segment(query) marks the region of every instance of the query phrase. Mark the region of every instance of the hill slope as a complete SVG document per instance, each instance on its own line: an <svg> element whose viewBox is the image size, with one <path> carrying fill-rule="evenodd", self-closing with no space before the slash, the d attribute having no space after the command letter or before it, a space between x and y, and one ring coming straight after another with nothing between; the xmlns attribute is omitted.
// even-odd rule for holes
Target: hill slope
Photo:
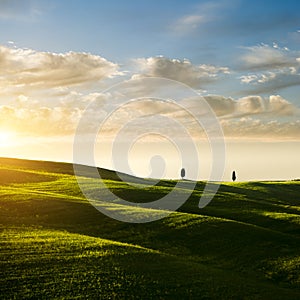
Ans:
<svg viewBox="0 0 300 300"><path fill-rule="evenodd" d="M0 159L0 299L26 298L48 299L52 298L77 299L97 298L106 299L299 299L300 291L300 182L256 182L223 184L213 201L203 209L198 208L198 200L204 184L200 182L186 204L177 212L162 220L146 224L130 224L118 222L99 213L83 196L78 186L70 164L6 159ZM163 180L153 187L145 187L149 181L128 176L128 180L143 184L143 189L134 188L121 182L114 172L107 170L99 170L109 187L125 199L135 202L150 201L168 193L177 182ZM96 183L95 178L89 178L89 168L87 167L86 180L92 188ZM129 213L134 213L134 208L130 207Z"/></svg>

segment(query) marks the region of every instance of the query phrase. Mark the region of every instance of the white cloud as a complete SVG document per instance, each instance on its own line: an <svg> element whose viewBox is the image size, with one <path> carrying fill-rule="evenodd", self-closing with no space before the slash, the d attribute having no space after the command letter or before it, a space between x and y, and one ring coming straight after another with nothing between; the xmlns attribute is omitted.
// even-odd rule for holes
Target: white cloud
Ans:
<svg viewBox="0 0 300 300"><path fill-rule="evenodd" d="M275 118L282 116L291 116L291 117L300 115L300 110L290 102L278 95L272 95L268 97L254 96L248 96L240 98L236 100L226 97L218 95L211 95L203 97L207 102L213 110L215 114L219 117L223 117L229 119L239 118L247 116L265 116ZM202 112L200 111L202 98L201 97L197 98L183 100L183 103L187 107L192 111L196 113L197 111Z"/></svg>
<svg viewBox="0 0 300 300"><path fill-rule="evenodd" d="M63 53L40 52L30 49L12 48L0 46L0 87L6 90L10 88L14 89L41 89L63 87L88 84L112 77L118 74L118 65L107 60L99 56L86 53L71 52Z"/></svg>
<svg viewBox="0 0 300 300"><path fill-rule="evenodd" d="M278 95L272 95L264 99L262 96L248 96L235 100L218 96L211 96L206 99L213 108L219 119L224 131L226 137L249 139L247 138L284 139L300 139L300 123L299 119L300 113L300 109L285 99Z"/></svg>
<svg viewBox="0 0 300 300"><path fill-rule="evenodd" d="M17 132L21 134L37 136L57 136L74 134L77 123L81 115L81 111L76 108L72 108L56 107L52 108L46 107L24 108L9 106L0 106L0 126L2 129L6 129Z"/></svg>
<svg viewBox="0 0 300 300"><path fill-rule="evenodd" d="M93 107L87 107L87 117L83 132L89 134L103 122L108 115L108 110L112 107L106 105L117 104L118 94L104 94L98 93L84 94L73 92L51 107L42 106L35 100L20 94L10 105L0 105L0 129L8 128L13 131L34 136L58 136L73 135L80 119L88 104L94 101ZM265 98L258 96L247 96L237 100L215 95L204 97L219 119L227 137L260 137L267 136L271 137L294 138L300 137L296 129L300 126L298 121L300 114L300 110L281 96L275 95ZM193 118L186 111L181 109L181 104L195 115L201 118L205 108L202 103L203 99L199 96L178 101L179 106L173 103L150 99L131 102L119 108L105 121L102 132L106 137L113 137L121 126L131 124L128 134L142 134L146 128L167 127L167 132L171 135L178 135L167 120L174 120L179 123L191 133L199 137L199 127ZM267 134L267 130L271 130L274 126L274 131ZM280 131L280 124L284 125Z"/></svg>
<svg viewBox="0 0 300 300"><path fill-rule="evenodd" d="M89 118L84 131L89 133L99 125L99 121L104 119L112 108L117 108L124 98L135 98L154 95L156 90L161 88L161 80L153 81L153 85L145 85L142 81L147 77L163 77L181 82L198 89L230 73L229 68L210 65L194 65L188 60L179 60L162 57L153 57L136 59L135 63L138 69L137 73L132 79L128 80L121 91L117 89L102 93L89 88L91 83L97 82L120 74L118 65L92 54L70 52L62 54L35 51L30 49L11 48L1 46L0 51L0 80L1 96L9 98L9 103L0 107L0 127L25 134L37 136L61 136L74 134L77 124L88 104L92 102L97 103L88 109ZM274 130L268 135L295 138L300 136L296 133L299 126L299 109L278 94L267 97L255 96L248 96L236 100L231 98L214 95L204 97L220 120L227 136L259 137L267 135L267 130ZM156 124L156 116L161 116L179 121L192 132L196 132L195 122L191 121L186 112L181 111L180 107L163 101L154 101L150 99L126 106L119 110L105 126L105 134L113 135L119 127L128 122L136 119L140 119L139 127L132 127L137 133L145 129L141 124ZM273 81L287 72L295 78L298 74L298 68L295 64L289 63L279 71L275 68L260 73L245 75L241 81L250 84L263 85ZM171 86L164 86L168 95L170 89L178 101L197 115L201 115L203 107L196 97L182 100L189 96L183 96ZM171 135L176 134L176 130L169 126L167 122L161 121L160 125L166 127ZM35 90L36 94L30 94L28 90ZM279 49L271 48L275 51Z"/></svg>
<svg viewBox="0 0 300 300"><path fill-rule="evenodd" d="M242 56L240 61L242 62L241 68L252 72L248 74L240 76L241 83L252 85L252 88L245 93L268 93L280 90L281 89L292 86L299 85L300 75L300 58L299 60L300 53L296 51L290 51L287 47L281 48L276 43L272 47L265 45L246 48L247 53Z"/></svg>
<svg viewBox="0 0 300 300"><path fill-rule="evenodd" d="M246 94L252 93L256 94L265 93L272 93L277 92L282 89L293 86L298 86L300 81L300 74L299 70L292 67L286 68L273 72L260 73L256 74L246 75L240 77L242 83L251 85L251 88L245 91Z"/></svg>
<svg viewBox="0 0 300 300"><path fill-rule="evenodd" d="M203 15L187 15L178 19L172 26L172 30L178 34L185 34L190 33L197 29L200 25L205 23L209 21L209 18Z"/></svg>
<svg viewBox="0 0 300 300"><path fill-rule="evenodd" d="M29 0L0 0L0 18L5 19L10 19L24 21L33 21L42 14L41 1Z"/></svg>
<svg viewBox="0 0 300 300"><path fill-rule="evenodd" d="M220 17L220 10L224 11L230 4L226 1L221 1L215 2L210 1L206 2L203 2L195 7L193 12L189 14L184 15L180 17L171 24L170 29L175 35L187 35L196 32L198 33L200 30L205 28L205 25L214 21Z"/></svg>
<svg viewBox="0 0 300 300"><path fill-rule="evenodd" d="M279 46L275 47L271 47L268 45L263 44L258 46L248 47L243 48L248 52L241 56L240 60L242 64L242 69L253 70L268 70L279 69L283 67L292 67L297 65L297 53L290 51L286 48L279 48Z"/></svg>
<svg viewBox="0 0 300 300"><path fill-rule="evenodd" d="M300 133L296 131L300 126L299 122L300 110L285 99L278 95L274 95L264 98L260 96L249 96L241 98L237 100L220 96L211 95L204 97L217 116L224 130L226 137L235 138L233 137L254 138L299 139ZM149 99L144 101L131 103L129 106L125 106L105 124L104 130L106 134L112 135L124 124L130 124L134 119L140 122L138 127L133 126L131 129L136 135L144 133L146 128L153 124L153 128L157 127L157 120L162 127L168 127L169 135L180 135L170 125L167 120L174 120L179 123L196 137L205 137L205 135L193 117L186 111L175 104ZM201 120L205 111L205 106L203 106L203 100L200 96L181 100L179 104L185 107ZM167 119L159 119L158 116L162 116Z"/></svg>
<svg viewBox="0 0 300 300"><path fill-rule="evenodd" d="M223 119L221 122L224 132L225 136L229 138L237 138L242 139L261 138L265 141L274 139L279 140L300 140L300 120L295 120L291 122L287 122L275 120L267 120L269 121L248 117L243 118L232 120Z"/></svg>
<svg viewBox="0 0 300 300"><path fill-rule="evenodd" d="M220 75L229 74L230 72L229 68L225 67L220 67L212 65L193 65L189 60L185 59L186 60L171 59L161 56L153 57L136 59L135 61L138 67L140 74L135 77L141 76L162 77L178 81L186 84L192 87L197 88L203 88L204 85L213 81L217 79Z"/></svg>
<svg viewBox="0 0 300 300"><path fill-rule="evenodd" d="M110 100L110 93L92 93L86 94L74 91L70 91L62 97L55 98L50 101L39 100L35 97L29 97L21 94L16 97L12 98L8 105L0 105L0 129L3 131L7 130L18 133L22 135L50 137L51 136L60 136L73 135L82 116L85 110L88 109L89 119L84 130L88 134L91 130L99 126L99 115L103 118L106 116L106 112L102 109L107 101ZM93 110L89 109L88 104L94 102Z"/></svg>
<svg viewBox="0 0 300 300"><path fill-rule="evenodd" d="M257 81L258 76L253 74L249 75L244 75L240 77L242 83L246 83L247 84Z"/></svg>
<svg viewBox="0 0 300 300"><path fill-rule="evenodd" d="M216 95L208 95L210 96L205 96L204 98L208 103L211 107L217 116L222 116L231 115L235 113L236 109L236 101L235 101L231 98L227 98L222 96Z"/></svg>
<svg viewBox="0 0 300 300"><path fill-rule="evenodd" d="M267 73L258 74L244 75L240 77L242 83L251 84L253 84L266 83L275 79L277 75L275 72L265 72ZM292 72L291 68L290 71Z"/></svg>

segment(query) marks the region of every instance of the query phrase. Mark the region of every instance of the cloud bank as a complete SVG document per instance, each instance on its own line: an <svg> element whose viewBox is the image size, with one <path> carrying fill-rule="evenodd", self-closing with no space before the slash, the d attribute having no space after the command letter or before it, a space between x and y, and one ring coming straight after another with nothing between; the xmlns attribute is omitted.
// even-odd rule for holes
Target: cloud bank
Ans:
<svg viewBox="0 0 300 300"><path fill-rule="evenodd" d="M157 128L157 121L163 127L169 126L167 120L174 120L180 123L197 137L199 137L199 128L192 117L178 105L158 100L146 99L123 106L106 119L109 113L105 109L104 103L115 102L119 94L108 94L94 93L84 96L77 95L75 102L65 101L61 102L60 106L48 107L38 107L36 101L29 101L25 96L21 96L11 105L0 105L0 128L7 128L26 134L47 136L74 135L76 127L86 108L82 103L87 103L91 101L97 101L96 109L88 110L89 121L83 131L87 135L100 125L99 120L104 123L102 134L112 137L122 126L136 120L140 121L138 126L130 129L137 133L142 133L145 128L149 128L153 123L153 128ZM266 98L259 96L248 96L236 100L216 95L212 95L204 97L218 118L224 130L226 137L261 138L296 139L300 138L300 110L285 99L278 95L272 95ZM191 99L184 99L178 102L201 119L203 112L202 97L195 97ZM178 134L169 127L170 136ZM161 116L166 118L166 122L162 121Z"/></svg>
<svg viewBox="0 0 300 300"><path fill-rule="evenodd" d="M6 99L5 104L0 105L0 130L11 130L25 134L36 136L62 136L74 134L78 123L88 104L93 101L97 101L97 105L89 113L90 118L85 131L88 135L102 117L103 121L107 115L105 105L110 105L110 108L118 105L118 99L122 98L122 93L113 93L90 89L91 84L101 81L105 83L104 88L109 86L106 80L123 75L118 64L109 61L97 55L87 53L71 52L58 54L49 52L41 52L30 49L15 48L0 46L0 100ZM203 97L210 106L222 124L226 137L233 137L255 138L267 137L279 139L299 139L299 108L281 96L275 93L267 96L250 95L236 99L219 95L207 95ZM231 77L232 72L228 67L202 64L195 65L189 60L170 59L162 56L157 57L139 58L134 60L136 69L131 78L127 78L130 97L135 98L144 97L158 86L141 86L136 84L136 79L141 81L146 77L162 77L182 82L198 90L223 78ZM241 59L243 68L253 72L240 78L243 84L267 87L267 83L278 85L278 76L287 76L286 72L298 80L300 64L298 53L276 46L261 45L256 47L246 48L247 52ZM176 120L193 130L194 122L177 106L163 102L149 99L121 109L105 126L107 135L113 135L119 126L138 117L146 124L151 121L155 123L157 115ZM201 96L190 99L177 100L195 114L201 116ZM135 128L136 132L140 132L143 127L139 123L139 128ZM177 133L170 128L170 135ZM161 122L161 127L169 124Z"/></svg>

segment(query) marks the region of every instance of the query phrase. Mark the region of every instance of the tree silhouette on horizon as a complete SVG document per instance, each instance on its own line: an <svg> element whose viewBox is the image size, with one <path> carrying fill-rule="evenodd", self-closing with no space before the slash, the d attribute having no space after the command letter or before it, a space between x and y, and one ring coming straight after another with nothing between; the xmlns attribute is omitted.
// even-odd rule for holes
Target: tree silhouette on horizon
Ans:
<svg viewBox="0 0 300 300"><path fill-rule="evenodd" d="M181 170L181 178L183 179L185 176L185 170L183 167Z"/></svg>
<svg viewBox="0 0 300 300"><path fill-rule="evenodd" d="M232 181L234 182L236 179L236 173L237 172L233 171L232 176Z"/></svg>

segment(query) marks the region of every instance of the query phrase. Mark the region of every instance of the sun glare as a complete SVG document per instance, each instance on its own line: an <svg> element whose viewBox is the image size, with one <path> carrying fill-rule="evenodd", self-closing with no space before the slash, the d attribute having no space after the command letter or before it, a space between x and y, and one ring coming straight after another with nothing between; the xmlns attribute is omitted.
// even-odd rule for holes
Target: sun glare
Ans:
<svg viewBox="0 0 300 300"><path fill-rule="evenodd" d="M7 147L12 145L13 139L13 134L10 132L0 132L0 147Z"/></svg>

